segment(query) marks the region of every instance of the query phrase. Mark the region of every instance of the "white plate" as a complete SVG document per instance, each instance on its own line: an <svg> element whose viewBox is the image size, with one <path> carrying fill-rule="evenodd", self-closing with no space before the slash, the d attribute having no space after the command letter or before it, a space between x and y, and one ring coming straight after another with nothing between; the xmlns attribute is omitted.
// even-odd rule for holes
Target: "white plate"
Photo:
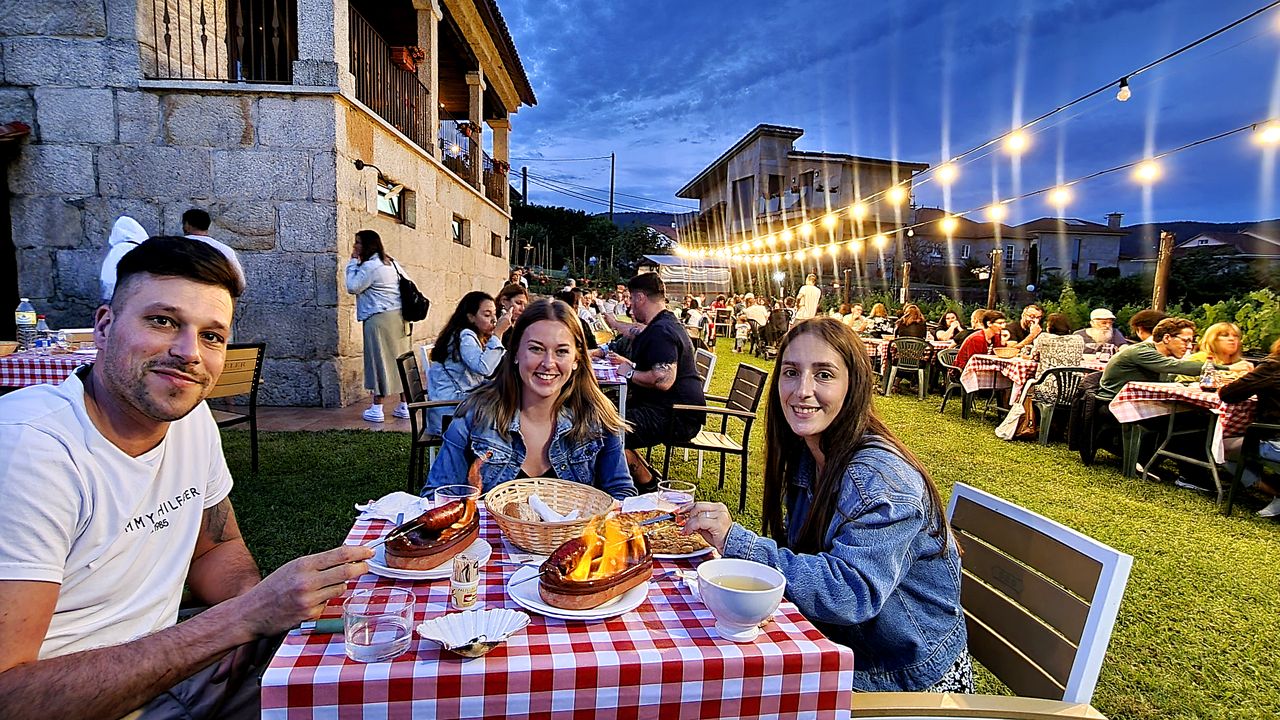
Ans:
<svg viewBox="0 0 1280 720"><path fill-rule="evenodd" d="M79 355L95 355L99 352L96 348L92 349L80 349L72 350L70 354Z"/></svg>
<svg viewBox="0 0 1280 720"><path fill-rule="evenodd" d="M606 619L630 612L644 602L652 583L647 581L600 606L586 610L571 610L556 608L545 603L539 594L537 581L519 582L535 576L539 569L531 567L522 567L512 575L507 584L507 593L516 603L529 610L548 617L566 620L592 621Z"/></svg>
<svg viewBox="0 0 1280 720"><path fill-rule="evenodd" d="M420 571L392 568L386 565L384 545L379 545L375 550L375 556L366 562L370 572L380 576L395 579L420 580L436 580L449 578L452 573L452 562L445 562L435 568ZM474 556L478 557L481 566L487 563L492 553L492 548L488 542L482 538L478 538L464 550Z"/></svg>
<svg viewBox="0 0 1280 720"><path fill-rule="evenodd" d="M667 560L687 559L699 557L709 553L714 549L709 546L689 553L678 554L653 553L653 558Z"/></svg>

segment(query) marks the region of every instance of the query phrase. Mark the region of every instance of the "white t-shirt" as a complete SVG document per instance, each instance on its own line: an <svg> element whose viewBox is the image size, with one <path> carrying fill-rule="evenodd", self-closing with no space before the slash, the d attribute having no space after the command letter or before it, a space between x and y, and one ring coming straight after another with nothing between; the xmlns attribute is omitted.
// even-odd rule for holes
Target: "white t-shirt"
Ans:
<svg viewBox="0 0 1280 720"><path fill-rule="evenodd" d="M797 296L797 303L795 317L796 320L815 317L818 309L821 292L819 288L814 285L806 284L799 289Z"/></svg>
<svg viewBox="0 0 1280 720"><path fill-rule="evenodd" d="M756 304L746 308L743 312L747 319L756 321L758 325L764 326L768 321L770 312L764 305Z"/></svg>
<svg viewBox="0 0 1280 720"><path fill-rule="evenodd" d="M222 452L220 435L207 405L202 403L185 417L170 424L167 435L157 447L134 459L106 439L94 426L85 409L84 388L78 372L58 386L42 385L25 388L0 398L0 508L6 509L0 527L0 580L46 581L61 584L53 617L38 656L43 659L126 642L174 624L204 511L227 497L233 482Z"/></svg>

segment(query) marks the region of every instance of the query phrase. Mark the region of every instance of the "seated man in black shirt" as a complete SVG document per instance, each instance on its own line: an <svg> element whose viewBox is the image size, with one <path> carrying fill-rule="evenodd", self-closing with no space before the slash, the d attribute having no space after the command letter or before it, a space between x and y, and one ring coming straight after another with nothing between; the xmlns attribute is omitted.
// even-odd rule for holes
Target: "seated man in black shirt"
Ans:
<svg viewBox="0 0 1280 720"><path fill-rule="evenodd" d="M671 410L677 404L706 406L702 379L698 376L693 348L687 332L666 308L665 286L656 273L641 273L628 282L634 324L622 324L611 318L606 318L619 332L631 338L630 359L615 356L619 363L619 371L630 381L625 420L632 424L625 441L628 463L637 486L641 489L652 482L652 471L634 450L668 442L681 442L693 438L702 427L704 413Z"/></svg>

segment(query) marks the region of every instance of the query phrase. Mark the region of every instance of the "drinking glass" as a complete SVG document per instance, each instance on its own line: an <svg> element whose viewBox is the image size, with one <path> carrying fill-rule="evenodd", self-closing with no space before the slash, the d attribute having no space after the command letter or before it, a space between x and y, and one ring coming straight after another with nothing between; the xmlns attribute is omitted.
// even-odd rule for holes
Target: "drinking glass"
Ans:
<svg viewBox="0 0 1280 720"><path fill-rule="evenodd" d="M474 503L480 496L480 490L468 484L455 484L441 486L434 491L432 502L432 507L439 507L455 500L460 500L471 499Z"/></svg>
<svg viewBox="0 0 1280 720"><path fill-rule="evenodd" d="M354 661L367 663L385 661L396 657L408 650L411 643L414 624L415 595L408 589L396 587L382 587L356 590L343 604L345 654Z"/></svg>
<svg viewBox="0 0 1280 720"><path fill-rule="evenodd" d="M660 509L673 510L695 502L697 486L692 483L676 480L664 480L658 483L658 505Z"/></svg>

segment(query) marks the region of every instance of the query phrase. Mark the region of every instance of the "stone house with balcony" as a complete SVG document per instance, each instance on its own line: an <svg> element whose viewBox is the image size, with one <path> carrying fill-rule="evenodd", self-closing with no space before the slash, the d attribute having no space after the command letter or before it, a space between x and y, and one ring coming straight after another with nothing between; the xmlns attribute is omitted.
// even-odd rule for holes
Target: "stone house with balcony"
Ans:
<svg viewBox="0 0 1280 720"><path fill-rule="evenodd" d="M372 228L435 306L428 321L414 325L415 344L434 336L465 291L497 291L507 276L510 255L508 182L510 115L537 101L495 0L40 0L8 4L0 25L0 123L25 122L29 135L0 145L0 281L7 304L29 296L56 328L87 325L97 303L98 273L111 225L119 215L131 215L152 233L179 234L181 213L192 206L207 208L215 220L210 234L237 249L250 284L235 313L234 341L266 341L268 356L260 401L269 404L341 406L363 398L361 331L341 279L356 229Z"/></svg>

